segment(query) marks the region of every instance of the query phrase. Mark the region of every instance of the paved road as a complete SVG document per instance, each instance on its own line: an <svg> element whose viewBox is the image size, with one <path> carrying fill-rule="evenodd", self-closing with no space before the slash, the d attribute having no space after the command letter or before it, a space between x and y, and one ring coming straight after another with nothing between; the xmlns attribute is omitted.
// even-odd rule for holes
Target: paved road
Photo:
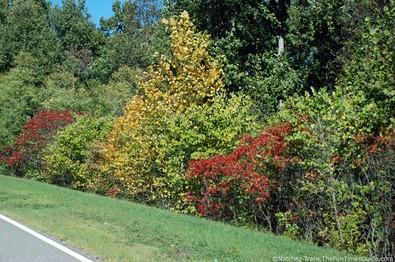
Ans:
<svg viewBox="0 0 395 262"><path fill-rule="evenodd" d="M90 260L50 239L35 232L5 217L0 214L0 262L75 262L80 261L89 262Z"/></svg>

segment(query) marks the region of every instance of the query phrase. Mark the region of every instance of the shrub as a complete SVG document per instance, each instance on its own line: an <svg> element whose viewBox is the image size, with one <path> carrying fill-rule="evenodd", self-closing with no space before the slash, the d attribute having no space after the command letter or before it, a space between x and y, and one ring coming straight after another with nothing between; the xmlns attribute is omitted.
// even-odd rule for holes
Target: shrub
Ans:
<svg viewBox="0 0 395 262"><path fill-rule="evenodd" d="M157 140L157 155L154 172L156 173L155 184L161 189L155 197L161 199L161 206L182 210L186 207L182 203L185 196L185 192L189 186L183 175L187 168L189 160L194 159L210 157L220 154L226 154L231 152L238 143L242 134L256 130L257 126L255 119L250 113L252 102L247 96L241 95L237 96L233 95L229 98L222 94L213 98L212 102L204 104L200 107L193 106L187 109L184 113L172 114L165 116L162 131L159 135L155 136Z"/></svg>
<svg viewBox="0 0 395 262"><path fill-rule="evenodd" d="M336 92L330 93L324 90L309 96L294 99L288 102L273 122L288 120L294 123L299 122L296 132L287 137L287 140L299 145L297 155L301 159L292 180L284 184L284 188L292 188L292 190L282 191L283 197L282 202L283 210L276 212L280 227L276 230L291 236L306 239L353 253L364 255L387 256L393 252L393 242L386 240L394 236L389 224L392 219L388 212L393 209L388 198L394 195L393 189L394 181L390 175L394 167L394 158L388 157L393 151L393 142L383 143L378 141L393 141L393 131L385 131L386 121L380 121L388 116L387 108L379 105L386 101L377 102L369 97L367 93L358 91L344 94L345 88L348 90L352 87L338 86ZM305 117L301 118L295 111L303 113Z"/></svg>
<svg viewBox="0 0 395 262"><path fill-rule="evenodd" d="M299 232L297 236L328 245L352 253L382 257L393 254L394 248L394 227L392 226L394 207L391 199L393 198L395 181L392 175L395 167L394 150L395 137L392 129L379 135L361 135L354 138L355 146L342 151L348 154L338 155L339 150L334 150L329 146L330 140L326 139L320 143L316 143L321 147L311 147L309 151L316 150L316 155L310 154L303 154L304 161L297 179L293 184L294 188L292 199L288 198L288 211L297 219L291 222L299 228ZM317 137L317 130L311 133L313 137ZM289 225L291 221L283 225ZM330 138L329 134L324 135Z"/></svg>
<svg viewBox="0 0 395 262"><path fill-rule="evenodd" d="M72 113L68 111L60 111L44 110L38 112L36 116L27 121L22 131L21 135L14 139L14 144L2 151L1 161L12 169L19 176L24 176L26 171L38 170L42 169L41 153L43 148L50 142L53 136L57 133L58 129L74 122Z"/></svg>
<svg viewBox="0 0 395 262"><path fill-rule="evenodd" d="M382 257L392 256L394 249L394 236L393 215L395 208L393 201L395 181L392 174L395 169L395 134L393 129L384 129L380 134L372 135L361 133L339 133L342 129L331 125L333 118L316 118L298 114L288 113L287 117L291 122L273 124L256 138L246 137L241 144L231 154L190 161L187 175L189 191L184 200L191 205L197 214L218 220L233 221L243 224L268 226L273 232L286 234L291 237L306 239L352 253Z"/></svg>
<svg viewBox="0 0 395 262"><path fill-rule="evenodd" d="M90 168L90 163L95 161L92 151L94 148L95 144L99 144L104 140L105 136L112 126L114 122L109 118L98 118L94 116L88 117L83 116L78 118L76 122L68 126L57 134L52 143L44 151L45 170L50 182L63 186L68 186L86 191L98 176L99 175Z"/></svg>
<svg viewBox="0 0 395 262"><path fill-rule="evenodd" d="M280 186L289 170L298 160L293 156L289 154L289 148L293 146L285 139L287 135L293 131L294 127L289 123L284 123L268 128L264 131L256 138L249 136L244 137L243 141L231 154L225 155L219 155L211 158L194 160L189 163L189 168L186 175L190 182L193 186L187 194L186 201L192 203L198 214L215 219L233 221L250 224L262 223L266 220L264 210L272 192Z"/></svg>

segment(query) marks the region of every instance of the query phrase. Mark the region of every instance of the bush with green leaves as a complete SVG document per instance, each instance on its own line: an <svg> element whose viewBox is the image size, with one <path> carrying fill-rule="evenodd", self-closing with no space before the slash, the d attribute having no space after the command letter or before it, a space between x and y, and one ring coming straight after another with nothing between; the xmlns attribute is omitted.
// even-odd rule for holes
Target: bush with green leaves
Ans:
<svg viewBox="0 0 395 262"><path fill-rule="evenodd" d="M392 175L395 169L394 151L395 147L395 134L393 129L383 130L381 134L375 135L360 134L349 139L347 143L344 142L341 134L337 133L335 126L330 126L325 123L320 123L311 118L306 118L301 129L288 139L303 146L299 147L298 157L302 160L292 176L283 186L281 193L283 197L279 205L284 208L275 215L279 220L279 231L289 236L301 238L337 248L344 251L361 255L390 256L394 250L394 227L392 226L394 206L391 200L395 194L394 189L395 181Z"/></svg>
<svg viewBox="0 0 395 262"><path fill-rule="evenodd" d="M256 117L251 114L252 101L248 96L242 95L233 95L228 98L223 94L219 94L212 101L201 106L193 106L189 108L183 113L170 114L165 117L164 124L160 132L155 138L158 144L158 154L155 169L159 176L157 183L161 189L156 198L161 199L163 206L181 210L185 207L182 205L185 194L190 185L183 175L186 171L189 161L195 159L212 157L216 155L228 154L236 147L240 140L242 134L255 132L258 128L256 121Z"/></svg>
<svg viewBox="0 0 395 262"><path fill-rule="evenodd" d="M50 182L60 185L79 189L83 190L87 190L88 186L93 183L97 175L91 167L90 169L90 164L95 162L93 151L95 145L104 140L106 134L111 128L113 124L113 120L109 118L100 118L93 116L88 117L82 116L73 124L68 126L57 134L53 141L46 149L44 153L45 171Z"/></svg>

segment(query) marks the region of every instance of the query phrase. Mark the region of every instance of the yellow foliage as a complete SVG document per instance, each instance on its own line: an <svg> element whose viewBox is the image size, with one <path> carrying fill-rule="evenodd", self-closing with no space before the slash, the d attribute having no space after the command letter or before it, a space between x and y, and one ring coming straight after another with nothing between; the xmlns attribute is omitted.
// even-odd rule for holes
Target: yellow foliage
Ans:
<svg viewBox="0 0 395 262"><path fill-rule="evenodd" d="M182 113L191 107L199 107L216 95L223 86L221 61L214 59L208 53L207 48L210 44L209 36L197 32L187 12L183 11L179 19L163 20L169 31L171 56L156 55L157 62L148 68L144 79L139 84L139 91L124 108L124 116L118 118L104 148L105 156L105 162L103 166L103 171L123 181L132 196L146 202L154 201L154 199L162 194L167 194L166 189L162 189L163 179L154 171L158 160L158 137L165 135L161 132L164 122L164 116L169 114Z"/></svg>

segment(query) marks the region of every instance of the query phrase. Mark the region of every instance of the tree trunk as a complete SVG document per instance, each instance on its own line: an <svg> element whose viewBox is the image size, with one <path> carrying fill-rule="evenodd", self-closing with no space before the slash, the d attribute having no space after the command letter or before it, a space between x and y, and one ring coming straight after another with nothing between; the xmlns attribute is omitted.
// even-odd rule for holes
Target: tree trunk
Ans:
<svg viewBox="0 0 395 262"><path fill-rule="evenodd" d="M284 36L283 34L279 36L278 47L278 56L280 56L284 51L285 41Z"/></svg>
<svg viewBox="0 0 395 262"><path fill-rule="evenodd" d="M277 19L279 20L280 24L279 36L278 47L278 56L279 56L284 52L285 46L286 23L288 16L288 6L290 5L290 1L288 0L278 0L278 10Z"/></svg>

